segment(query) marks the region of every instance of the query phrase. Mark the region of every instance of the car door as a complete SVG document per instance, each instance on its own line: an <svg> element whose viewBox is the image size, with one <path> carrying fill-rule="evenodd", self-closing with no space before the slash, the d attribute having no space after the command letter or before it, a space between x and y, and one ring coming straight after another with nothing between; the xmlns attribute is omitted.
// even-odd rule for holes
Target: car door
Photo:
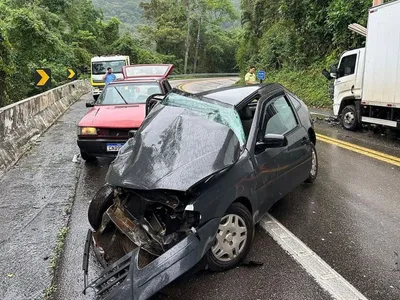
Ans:
<svg viewBox="0 0 400 300"><path fill-rule="evenodd" d="M262 97L259 102L262 107L256 142L260 143L266 134L272 134L283 135L287 141L287 145L283 147L279 147L267 148L259 150L255 146L254 153L254 158L257 171L257 193L260 204L260 208L263 214L278 200L294 189L299 183L305 180L304 176L308 174L303 166L305 159L306 151L304 151L304 144L308 142L307 138L303 139L307 133L300 125L298 118L289 101L284 93L280 93L268 99Z"/></svg>
<svg viewBox="0 0 400 300"><path fill-rule="evenodd" d="M285 150L284 157L286 167L284 174L280 174L283 176L283 183L280 189L282 192L283 196L290 192L303 182L305 181L309 174L311 166L311 142L307 131L301 124L295 108L292 103L286 95L282 95L273 101L271 104L277 112L268 122L268 125L266 129L266 134L269 133L283 134L287 138L288 144ZM285 126L279 127L273 123L281 123Z"/></svg>
<svg viewBox="0 0 400 300"><path fill-rule="evenodd" d="M251 148L254 154L254 162L257 183L256 188L256 192L259 205L260 215L261 217L280 197L280 186L283 184L278 181L283 180L282 176L285 166L285 152L287 147L262 148L258 146L261 143L266 131L267 125L269 119L270 101L273 101L274 97L263 97L258 100L256 114L256 118L253 122L257 122L256 130L252 130L253 138L248 141L254 145Z"/></svg>

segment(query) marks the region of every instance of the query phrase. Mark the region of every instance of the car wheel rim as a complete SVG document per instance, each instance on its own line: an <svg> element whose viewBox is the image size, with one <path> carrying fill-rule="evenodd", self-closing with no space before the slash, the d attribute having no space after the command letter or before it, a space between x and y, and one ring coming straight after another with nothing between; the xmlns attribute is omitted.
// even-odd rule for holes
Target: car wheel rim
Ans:
<svg viewBox="0 0 400 300"><path fill-rule="evenodd" d="M312 165L310 173L313 178L316 174L317 170L317 160L315 151L313 148L312 153Z"/></svg>
<svg viewBox="0 0 400 300"><path fill-rule="evenodd" d="M220 261L227 262L234 260L244 249L246 244L248 231L247 230L246 224L243 219L239 216L234 214L225 215L221 220L216 236L215 244L212 248L212 252L215 258Z"/></svg>
<svg viewBox="0 0 400 300"><path fill-rule="evenodd" d="M350 112L347 112L344 117L344 120L345 124L350 126L354 123L355 119L354 113Z"/></svg>

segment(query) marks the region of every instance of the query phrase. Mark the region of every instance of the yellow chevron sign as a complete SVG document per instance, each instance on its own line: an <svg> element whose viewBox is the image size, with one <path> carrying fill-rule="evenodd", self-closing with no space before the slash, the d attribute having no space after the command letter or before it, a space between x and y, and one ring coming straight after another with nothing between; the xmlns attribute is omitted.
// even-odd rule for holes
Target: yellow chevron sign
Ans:
<svg viewBox="0 0 400 300"><path fill-rule="evenodd" d="M73 69L69 68L68 71L68 79L75 79L76 75L75 71Z"/></svg>
<svg viewBox="0 0 400 300"><path fill-rule="evenodd" d="M49 69L44 68L42 69L35 69L34 77L35 85L39 87L48 86L50 85L51 81L51 70Z"/></svg>

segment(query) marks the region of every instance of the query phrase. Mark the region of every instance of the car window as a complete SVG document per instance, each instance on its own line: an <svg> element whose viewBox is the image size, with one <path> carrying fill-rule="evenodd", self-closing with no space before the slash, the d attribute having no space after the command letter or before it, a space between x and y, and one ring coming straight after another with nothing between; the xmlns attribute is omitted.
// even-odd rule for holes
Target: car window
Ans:
<svg viewBox="0 0 400 300"><path fill-rule="evenodd" d="M229 105L224 105L216 101L209 99L206 101L196 97L190 97L175 93L170 93L163 99L162 104L166 106L181 107L189 110L202 117L213 121L226 126L230 128L234 132L238 139L241 145L244 145L246 139L240 117L238 113L233 106Z"/></svg>
<svg viewBox="0 0 400 300"><path fill-rule="evenodd" d="M342 58L340 65L338 69L338 77L342 77L347 76L354 74L355 70L357 55L358 54L354 54L352 55L346 56Z"/></svg>
<svg viewBox="0 0 400 300"><path fill-rule="evenodd" d="M97 100L96 105L111 105L139 103L145 103L148 97L153 94L157 94L162 92L159 85L156 83L128 83L124 84L112 84L107 86Z"/></svg>
<svg viewBox="0 0 400 300"><path fill-rule="evenodd" d="M297 127L298 124L296 118L292 109L287 99L283 96L281 96L268 105L266 110L267 118L267 123L265 131L265 135L268 134L284 134L288 132Z"/></svg>
<svg viewBox="0 0 400 300"><path fill-rule="evenodd" d="M293 94L289 93L287 93L288 96L295 108L297 110L301 107L301 103L300 102Z"/></svg>

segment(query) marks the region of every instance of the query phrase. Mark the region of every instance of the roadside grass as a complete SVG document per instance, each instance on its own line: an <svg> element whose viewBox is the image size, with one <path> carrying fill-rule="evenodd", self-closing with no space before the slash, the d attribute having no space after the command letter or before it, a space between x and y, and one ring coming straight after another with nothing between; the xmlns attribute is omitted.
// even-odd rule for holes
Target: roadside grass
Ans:
<svg viewBox="0 0 400 300"><path fill-rule="evenodd" d="M55 273L57 266L59 260L60 260L62 252L63 252L64 245L69 229L69 227L62 227L59 231L57 237L57 242L55 247L51 255L50 260L50 268L52 273ZM43 299L46 300L52 299L55 294L57 290L57 285L53 283L43 291ZM70 210L68 206L67 209L70 213Z"/></svg>
<svg viewBox="0 0 400 300"><path fill-rule="evenodd" d="M68 227L64 227L60 229L60 230L57 237L57 243L55 248L51 256L50 263L50 267L53 272L55 272L57 265L57 263L62 253L64 245L65 240L68 233L69 228Z"/></svg>
<svg viewBox="0 0 400 300"><path fill-rule="evenodd" d="M52 285L48 287L44 290L44 292L43 299L46 300L51 299L51 297L55 294L57 290L57 286L56 285Z"/></svg>

